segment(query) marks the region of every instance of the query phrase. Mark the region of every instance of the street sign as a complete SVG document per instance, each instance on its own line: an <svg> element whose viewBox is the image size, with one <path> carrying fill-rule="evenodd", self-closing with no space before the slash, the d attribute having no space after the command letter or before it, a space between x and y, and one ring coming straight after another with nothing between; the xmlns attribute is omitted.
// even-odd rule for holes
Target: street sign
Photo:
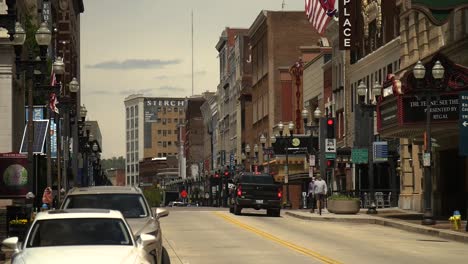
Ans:
<svg viewBox="0 0 468 264"><path fill-rule="evenodd" d="M310 166L312 166L312 167L316 166L315 161L315 155L310 155L309 158Z"/></svg>
<svg viewBox="0 0 468 264"><path fill-rule="evenodd" d="M361 149L352 149L351 158L351 162L355 164L367 164L368 162L368 149L363 148Z"/></svg>
<svg viewBox="0 0 468 264"><path fill-rule="evenodd" d="M336 159L336 153L325 153L325 158L328 159Z"/></svg>
<svg viewBox="0 0 468 264"><path fill-rule="evenodd" d="M465 92L460 92L459 97L459 105L460 103L459 112L459 135L460 133L459 142L459 155L464 156L468 156L468 91L463 91Z"/></svg>
<svg viewBox="0 0 468 264"><path fill-rule="evenodd" d="M379 141L373 143L373 162L377 163L380 162L387 162L388 158L388 145L387 141Z"/></svg>
<svg viewBox="0 0 468 264"><path fill-rule="evenodd" d="M325 140L325 152L330 153L336 153L336 139L334 138L328 138L326 139Z"/></svg>

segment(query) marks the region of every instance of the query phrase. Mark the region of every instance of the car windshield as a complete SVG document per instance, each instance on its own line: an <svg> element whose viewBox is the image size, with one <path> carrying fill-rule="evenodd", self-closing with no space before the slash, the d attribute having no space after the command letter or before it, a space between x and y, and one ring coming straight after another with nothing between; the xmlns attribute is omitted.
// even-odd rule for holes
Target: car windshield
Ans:
<svg viewBox="0 0 468 264"><path fill-rule="evenodd" d="M103 218L74 218L72 219L62 219L40 220L35 223L32 228L26 243L26 247L68 246L77 245L133 245L128 229L121 219Z"/></svg>
<svg viewBox="0 0 468 264"><path fill-rule="evenodd" d="M91 194L87 195L74 195L68 196L66 200L62 209L85 208L90 208L105 209L118 210L123 214L125 218L141 218L148 217L149 213L145 204L144 200L142 196L137 194Z"/></svg>
<svg viewBox="0 0 468 264"><path fill-rule="evenodd" d="M275 183L273 177L272 177L268 175L243 175L241 178L241 182L246 183L266 184L273 184Z"/></svg>

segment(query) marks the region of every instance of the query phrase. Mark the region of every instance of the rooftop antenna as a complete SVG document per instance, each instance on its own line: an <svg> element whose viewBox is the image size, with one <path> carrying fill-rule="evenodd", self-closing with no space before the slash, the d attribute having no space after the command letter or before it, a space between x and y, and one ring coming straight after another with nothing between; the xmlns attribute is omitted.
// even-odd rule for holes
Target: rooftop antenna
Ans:
<svg viewBox="0 0 468 264"><path fill-rule="evenodd" d="M194 54L193 49L194 51L193 45L194 47L193 40L193 9L191 12L191 39L192 57L192 97L194 94Z"/></svg>
<svg viewBox="0 0 468 264"><path fill-rule="evenodd" d="M283 0L282 3L282 11L284 11L284 8L286 4L285 5L285 0Z"/></svg>

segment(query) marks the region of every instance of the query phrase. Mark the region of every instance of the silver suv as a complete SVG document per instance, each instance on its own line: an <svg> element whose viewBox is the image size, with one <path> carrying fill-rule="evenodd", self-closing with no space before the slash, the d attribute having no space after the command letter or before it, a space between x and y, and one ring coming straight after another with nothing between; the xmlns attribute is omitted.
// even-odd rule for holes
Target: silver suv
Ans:
<svg viewBox="0 0 468 264"><path fill-rule="evenodd" d="M142 192L138 187L122 186L94 186L92 187L80 187L71 189L67 194L60 208L62 209L81 208L93 208L117 210L121 212L130 226L135 238L139 238L140 234L149 234L156 237L156 242L153 247L148 250L148 253L154 256L154 264L169 264L170 262L167 252L162 246L162 235L159 220L160 217L166 216L170 213L166 210L158 208L154 210L150 207Z"/></svg>

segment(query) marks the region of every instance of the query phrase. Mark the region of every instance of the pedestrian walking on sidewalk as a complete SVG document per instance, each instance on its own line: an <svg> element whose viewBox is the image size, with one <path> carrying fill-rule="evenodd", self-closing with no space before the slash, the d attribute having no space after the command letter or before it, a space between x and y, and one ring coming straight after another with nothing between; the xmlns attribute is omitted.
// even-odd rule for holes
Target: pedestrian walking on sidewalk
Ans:
<svg viewBox="0 0 468 264"><path fill-rule="evenodd" d="M321 215L321 212L324 207L325 199L325 197L327 193L327 185L325 181L320 177L322 176L318 176L314 182L314 192L315 198L317 201L317 206L319 214Z"/></svg>
<svg viewBox="0 0 468 264"><path fill-rule="evenodd" d="M315 200L314 189L314 185L315 177L312 177L311 181L309 182L308 191L308 195L309 203L311 210L312 214L314 212L315 206Z"/></svg>

